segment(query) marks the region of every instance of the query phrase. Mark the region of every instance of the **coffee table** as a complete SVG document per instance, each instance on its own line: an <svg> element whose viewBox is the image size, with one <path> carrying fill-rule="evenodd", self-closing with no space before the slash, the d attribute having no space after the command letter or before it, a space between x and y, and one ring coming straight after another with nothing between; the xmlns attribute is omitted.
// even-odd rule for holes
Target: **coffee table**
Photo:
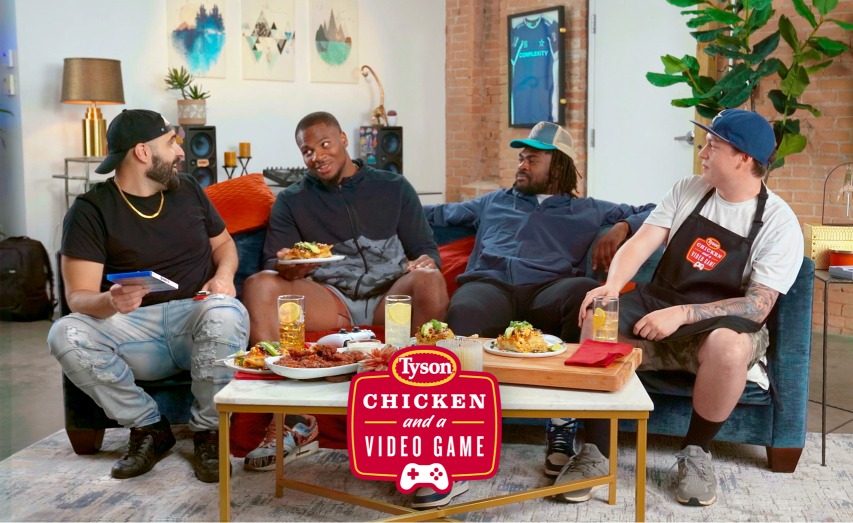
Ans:
<svg viewBox="0 0 853 523"><path fill-rule="evenodd" d="M220 521L230 521L229 437L230 427L229 415L234 412L273 413L277 429L276 446L275 496L281 498L286 487L393 514L392 521L424 521L560 493L598 485L608 485L609 504L616 504L617 444L618 419L637 419L636 489L635 493L636 521L644 521L647 435L647 422L654 405L635 373L618 392L596 392L534 386L500 385L502 416L518 418L588 418L611 419L610 474L596 478L491 497L430 510L419 511L285 478L283 463L283 420L285 414L346 414L350 382L278 380L233 380L214 397L219 414L220 430Z"/></svg>

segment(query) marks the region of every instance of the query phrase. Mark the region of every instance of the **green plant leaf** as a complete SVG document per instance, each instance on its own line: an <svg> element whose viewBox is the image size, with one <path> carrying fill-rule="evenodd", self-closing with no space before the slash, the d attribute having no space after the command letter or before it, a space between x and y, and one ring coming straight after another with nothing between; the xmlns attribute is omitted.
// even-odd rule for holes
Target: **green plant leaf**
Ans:
<svg viewBox="0 0 853 523"><path fill-rule="evenodd" d="M705 3L706 0L665 0L670 4L677 7L682 8L690 7L698 4Z"/></svg>
<svg viewBox="0 0 853 523"><path fill-rule="evenodd" d="M709 92L715 86L717 81L716 78L705 76L698 76L697 84L694 89L694 94L697 94L695 88L699 89L701 93Z"/></svg>
<svg viewBox="0 0 853 523"><path fill-rule="evenodd" d="M775 89L768 92L768 96L776 112L789 117L794 112L793 108L788 107L788 102L787 98L781 90Z"/></svg>
<svg viewBox="0 0 853 523"><path fill-rule="evenodd" d="M777 150L777 159L785 158L791 154L802 152L805 148L807 144L807 138L800 134L783 133L781 142Z"/></svg>
<svg viewBox="0 0 853 523"><path fill-rule="evenodd" d="M753 52L750 56L749 61L753 63L757 63L763 60L778 47L780 36L779 31L776 31L753 46Z"/></svg>
<svg viewBox="0 0 853 523"><path fill-rule="evenodd" d="M782 62L776 58L771 58L758 65L758 66L755 70L756 78L760 79L761 78L765 77L777 72L779 68L783 66Z"/></svg>
<svg viewBox="0 0 853 523"><path fill-rule="evenodd" d="M724 35L730 28L725 27L709 30L700 31L696 31L689 33L699 42L706 42L713 41L720 36Z"/></svg>
<svg viewBox="0 0 853 523"><path fill-rule="evenodd" d="M805 4L804 0L792 0L796 11L801 16L808 21L812 28L817 27L817 22L814 16L809 7Z"/></svg>
<svg viewBox="0 0 853 523"><path fill-rule="evenodd" d="M761 10L766 9L772 6L772 0L750 0L748 3L750 9L757 10Z"/></svg>
<svg viewBox="0 0 853 523"><path fill-rule="evenodd" d="M786 133L791 134L800 134L800 121L796 119L789 119L785 121L774 121L773 123L774 131L778 137Z"/></svg>
<svg viewBox="0 0 853 523"><path fill-rule="evenodd" d="M671 55L666 55L661 57L661 60L664 66L665 72L667 74L673 74L684 71L688 70L687 65L682 60Z"/></svg>
<svg viewBox="0 0 853 523"><path fill-rule="evenodd" d="M697 113L701 116L705 118L714 118L720 111L720 109L710 107L703 105L697 105L696 108Z"/></svg>
<svg viewBox="0 0 853 523"><path fill-rule="evenodd" d="M700 69L700 65L697 59L693 56L689 55L682 56L682 62L687 66L690 73L698 76Z"/></svg>
<svg viewBox="0 0 853 523"><path fill-rule="evenodd" d="M754 88L752 83L743 83L725 91L723 96L719 98L718 103L727 108L735 108L740 106L748 100Z"/></svg>
<svg viewBox="0 0 853 523"><path fill-rule="evenodd" d="M797 65L793 65L789 70L787 76L781 81L781 89L784 94L791 98L797 98L803 93L810 82L808 75L804 67Z"/></svg>
<svg viewBox="0 0 853 523"><path fill-rule="evenodd" d="M700 27L706 24L715 21L710 16L704 15L700 15L691 19L686 23L687 27L695 29Z"/></svg>
<svg viewBox="0 0 853 523"><path fill-rule="evenodd" d="M707 92L703 97L708 98L715 97L724 91L735 89L747 83L753 74L753 71L745 64L739 63L729 71L716 83L715 87Z"/></svg>
<svg viewBox="0 0 853 523"><path fill-rule="evenodd" d="M749 4L752 10L747 20L747 24L752 28L752 32L765 26L770 19L775 14L775 10L773 9L771 0L766 0L762 1L754 1Z"/></svg>
<svg viewBox="0 0 853 523"><path fill-rule="evenodd" d="M824 16L836 8L839 0L813 0L813 4L817 9L820 15Z"/></svg>
<svg viewBox="0 0 853 523"><path fill-rule="evenodd" d="M812 76L833 63L833 60L828 60L808 67L807 66L806 70L809 75Z"/></svg>
<svg viewBox="0 0 853 523"><path fill-rule="evenodd" d="M803 109L808 111L815 117L821 117L821 111L810 104L792 103L791 106L797 109Z"/></svg>
<svg viewBox="0 0 853 523"><path fill-rule="evenodd" d="M677 107L685 108L686 107L693 107L705 101L702 98L694 97L693 98L689 98L675 99L671 101L671 105Z"/></svg>
<svg viewBox="0 0 853 523"><path fill-rule="evenodd" d="M853 30L853 23L850 23L835 19L829 19L827 20L834 23L843 29L848 31Z"/></svg>
<svg viewBox="0 0 853 523"><path fill-rule="evenodd" d="M815 37L809 41L814 43L814 45L830 57L835 57L845 52L851 48L842 42L825 37Z"/></svg>
<svg viewBox="0 0 853 523"><path fill-rule="evenodd" d="M712 7L704 9L705 16L710 17L713 21L728 25L733 25L743 23L743 19L736 14L728 11Z"/></svg>
<svg viewBox="0 0 853 523"><path fill-rule="evenodd" d="M800 44L798 40L796 30L790 20L784 15L779 18L778 26L781 36L796 53L800 52Z"/></svg>
<svg viewBox="0 0 853 523"><path fill-rule="evenodd" d="M680 75L668 75L659 73L647 72L646 77L648 82L657 87L664 87L681 83L689 82L686 76Z"/></svg>
<svg viewBox="0 0 853 523"><path fill-rule="evenodd" d="M819 60L824 58L824 54L821 50L811 47L806 50L802 52L798 55L794 57L794 63L799 63L801 64L806 62Z"/></svg>
<svg viewBox="0 0 853 523"><path fill-rule="evenodd" d="M783 158L777 158L769 168L768 171L772 171L781 167L785 165L785 159Z"/></svg>
<svg viewBox="0 0 853 523"><path fill-rule="evenodd" d="M711 44L712 45L707 46L705 50L706 54L712 55L719 55L736 60L740 60L747 56L746 54L739 51L732 50L728 48L715 45Z"/></svg>
<svg viewBox="0 0 853 523"><path fill-rule="evenodd" d="M748 52L748 47L745 46L744 41L738 38L724 34L719 36L716 40L718 44L729 49L736 50L747 50Z"/></svg>

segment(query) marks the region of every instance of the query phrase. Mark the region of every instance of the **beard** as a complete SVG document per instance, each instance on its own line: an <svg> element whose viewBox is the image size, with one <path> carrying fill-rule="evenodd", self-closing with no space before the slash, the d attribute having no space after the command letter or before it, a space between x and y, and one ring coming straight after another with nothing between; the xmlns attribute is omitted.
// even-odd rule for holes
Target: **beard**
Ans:
<svg viewBox="0 0 853 523"><path fill-rule="evenodd" d="M180 181L176 173L176 162L170 163L165 162L161 157L155 155L153 158L153 165L146 174L148 178L166 187L167 190L175 189L179 187Z"/></svg>
<svg viewBox="0 0 853 523"><path fill-rule="evenodd" d="M518 181L520 173L517 172L515 181L513 185L514 189L523 194L531 195L542 194L548 194L550 189L550 179L540 182L533 182L528 175L524 175L527 181L523 182Z"/></svg>

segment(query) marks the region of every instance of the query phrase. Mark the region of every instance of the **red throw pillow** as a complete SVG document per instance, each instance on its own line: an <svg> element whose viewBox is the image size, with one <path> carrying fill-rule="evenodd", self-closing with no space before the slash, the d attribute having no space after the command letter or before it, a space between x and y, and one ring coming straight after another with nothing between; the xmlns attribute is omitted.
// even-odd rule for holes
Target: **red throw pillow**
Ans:
<svg viewBox="0 0 853 523"><path fill-rule="evenodd" d="M225 222L228 232L233 235L238 233L261 228L267 225L270 213L275 197L265 182L262 174L257 173L242 176L211 185L204 189L208 197Z"/></svg>
<svg viewBox="0 0 853 523"><path fill-rule="evenodd" d="M452 295L458 287L456 279L465 269L474 246L475 236L470 236L439 246L439 251L442 267L442 274L447 284L448 295Z"/></svg>

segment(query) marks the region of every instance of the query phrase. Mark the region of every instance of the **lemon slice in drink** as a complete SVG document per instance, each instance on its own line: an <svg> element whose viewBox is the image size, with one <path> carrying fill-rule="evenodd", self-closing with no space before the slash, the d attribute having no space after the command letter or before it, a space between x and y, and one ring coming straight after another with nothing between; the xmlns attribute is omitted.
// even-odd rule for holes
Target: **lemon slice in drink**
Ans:
<svg viewBox="0 0 853 523"><path fill-rule="evenodd" d="M288 323L292 323L298 321L302 314L302 309L297 303L289 302L284 302L279 308L279 317L281 322Z"/></svg>
<svg viewBox="0 0 853 523"><path fill-rule="evenodd" d="M411 321L411 305L404 303L394 303L388 306L388 314L391 321L397 324L405 324Z"/></svg>
<svg viewBox="0 0 853 523"><path fill-rule="evenodd" d="M600 329L604 327L606 320L606 315L604 310L600 308L595 308L593 316L593 329Z"/></svg>

